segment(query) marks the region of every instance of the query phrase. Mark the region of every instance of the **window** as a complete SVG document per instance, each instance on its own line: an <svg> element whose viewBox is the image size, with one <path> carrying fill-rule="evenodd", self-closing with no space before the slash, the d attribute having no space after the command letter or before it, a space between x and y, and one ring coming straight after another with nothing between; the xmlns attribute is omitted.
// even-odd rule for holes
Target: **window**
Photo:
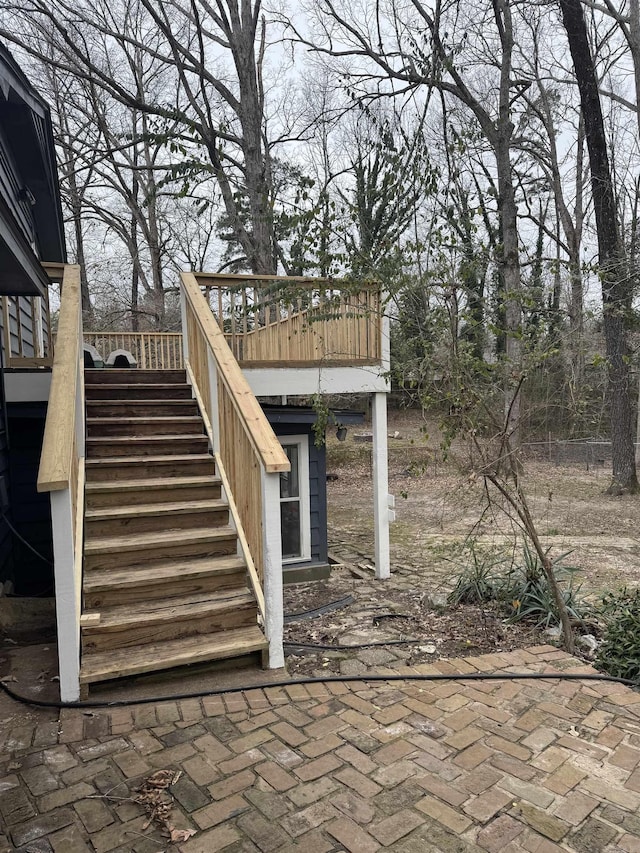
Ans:
<svg viewBox="0 0 640 853"><path fill-rule="evenodd" d="M309 482L308 437L304 435L281 437L282 446L291 464L291 471L280 473L280 498L282 555L283 563L311 559L310 536Z"/></svg>

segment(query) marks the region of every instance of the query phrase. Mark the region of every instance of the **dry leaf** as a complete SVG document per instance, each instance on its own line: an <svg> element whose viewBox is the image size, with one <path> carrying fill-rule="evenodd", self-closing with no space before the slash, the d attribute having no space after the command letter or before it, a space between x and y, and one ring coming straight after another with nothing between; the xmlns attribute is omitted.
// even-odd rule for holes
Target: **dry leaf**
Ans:
<svg viewBox="0 0 640 853"><path fill-rule="evenodd" d="M146 779L142 787L165 788L171 784L174 776L174 772L170 770L159 770L151 776Z"/></svg>
<svg viewBox="0 0 640 853"><path fill-rule="evenodd" d="M183 770L178 770L173 777L173 778L170 784L173 785L177 783L183 774Z"/></svg>
<svg viewBox="0 0 640 853"><path fill-rule="evenodd" d="M196 834L196 830L192 829L177 829L173 828L170 833L170 839L171 843L177 843L187 841L191 837Z"/></svg>

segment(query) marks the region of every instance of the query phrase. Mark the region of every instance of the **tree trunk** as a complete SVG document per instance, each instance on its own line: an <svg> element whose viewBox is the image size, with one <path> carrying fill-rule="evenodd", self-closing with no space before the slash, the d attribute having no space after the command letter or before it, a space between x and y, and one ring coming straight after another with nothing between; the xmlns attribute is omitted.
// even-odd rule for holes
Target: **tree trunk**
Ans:
<svg viewBox="0 0 640 853"><path fill-rule="evenodd" d="M634 424L629 365L628 324L631 308L631 288L618 227L617 214L596 73L589 45L585 20L580 0L559 0L579 90L591 170L592 191L598 239L599 263L603 302L603 321L608 369L608 377L611 412L611 430L613 477L608 493L636 492L638 488L633 439Z"/></svg>
<svg viewBox="0 0 640 853"><path fill-rule="evenodd" d="M522 319L517 210L510 153L514 127L511 118L511 80L513 37L513 28L509 0L495 0L494 13L501 40L502 53L500 72L500 96L498 120L493 144L498 182L498 208L501 228L502 250L501 262L504 290L504 309L506 340L505 413L507 434L515 452L519 451L521 438L520 433L520 395L518 390L521 386L519 374L521 368L522 350L521 335Z"/></svg>

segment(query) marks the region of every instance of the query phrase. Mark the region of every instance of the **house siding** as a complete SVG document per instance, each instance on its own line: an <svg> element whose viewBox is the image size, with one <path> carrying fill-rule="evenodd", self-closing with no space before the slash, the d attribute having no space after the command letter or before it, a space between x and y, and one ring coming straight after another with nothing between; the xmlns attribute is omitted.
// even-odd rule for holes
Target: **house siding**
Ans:
<svg viewBox="0 0 640 853"><path fill-rule="evenodd" d="M5 319L4 312L0 310L0 333L3 351L3 364L6 364L9 355L20 355L24 357L31 357L36 355L32 312L30 298L16 295L7 297L11 346L11 352L6 354L4 334ZM44 315L42 321L43 331L46 338L46 321Z"/></svg>
<svg viewBox="0 0 640 853"><path fill-rule="evenodd" d="M16 222L19 226L24 238L29 244L33 244L35 240L35 226L30 204L19 201L18 194L22 187L22 183L18 175L18 171L6 137L0 126L0 195L7 208L12 211Z"/></svg>

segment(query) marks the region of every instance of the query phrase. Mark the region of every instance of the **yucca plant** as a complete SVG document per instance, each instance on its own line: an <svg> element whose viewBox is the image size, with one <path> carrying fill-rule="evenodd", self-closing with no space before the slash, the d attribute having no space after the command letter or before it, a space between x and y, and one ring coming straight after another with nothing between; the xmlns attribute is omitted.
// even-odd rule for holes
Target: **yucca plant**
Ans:
<svg viewBox="0 0 640 853"><path fill-rule="evenodd" d="M506 562L506 558L489 553L481 551L472 543L468 549L468 559L459 575L455 586L447 598L450 604L475 604L494 600L499 597L499 590L504 579L499 570Z"/></svg>
<svg viewBox="0 0 640 853"><path fill-rule="evenodd" d="M549 627L560 623L556 602L538 555L525 540L523 547L523 559L520 565L513 565L505 580L501 595L510 607L509 621L519 621L525 619L536 619L536 627ZM581 611L585 608L579 596L580 586L573 585L578 568L563 564L564 559L572 552L568 551L552 560L552 569L561 589L561 594L570 618L582 621Z"/></svg>

